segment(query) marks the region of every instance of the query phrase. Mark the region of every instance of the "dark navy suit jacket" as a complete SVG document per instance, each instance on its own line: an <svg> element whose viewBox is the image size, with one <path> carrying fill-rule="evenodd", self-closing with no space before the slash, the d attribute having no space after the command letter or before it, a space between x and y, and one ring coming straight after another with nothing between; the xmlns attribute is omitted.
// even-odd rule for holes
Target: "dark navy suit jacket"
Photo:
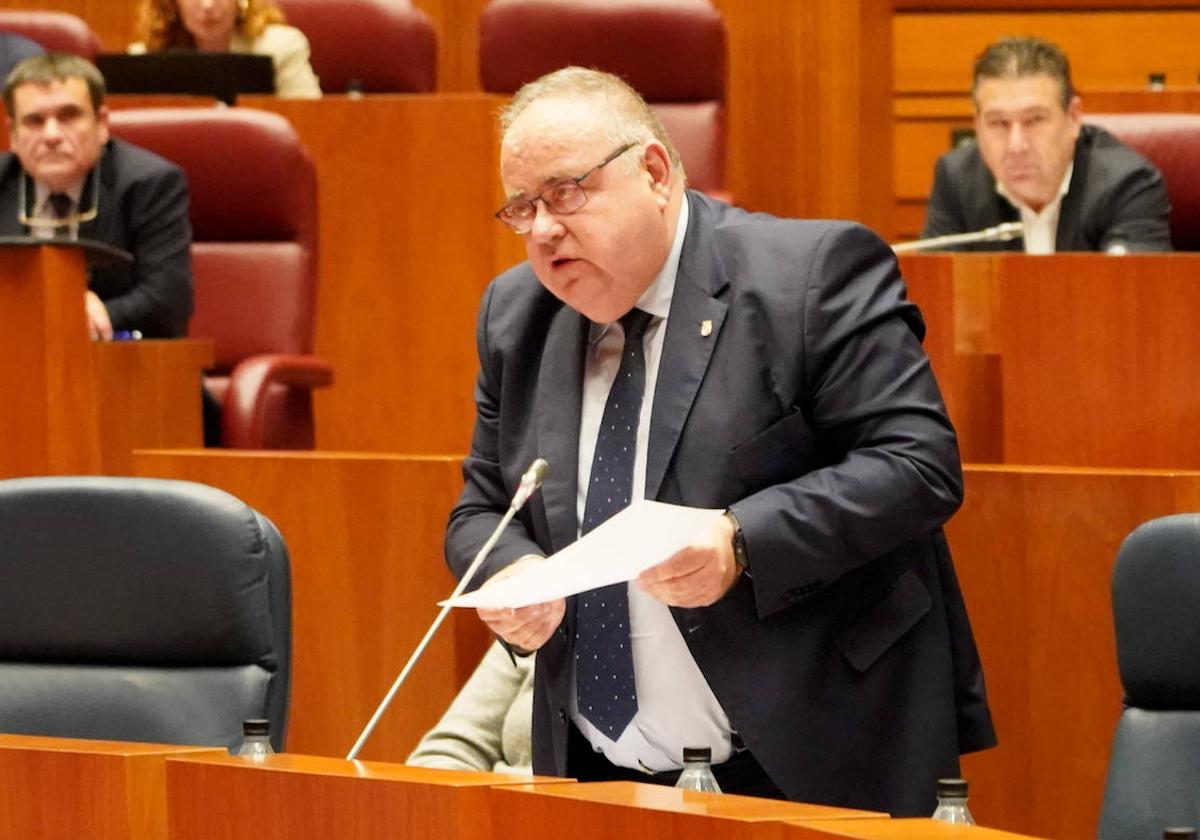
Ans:
<svg viewBox="0 0 1200 840"><path fill-rule="evenodd" d="M848 223L785 220L741 211L689 191L691 212L667 325L651 419L646 496L695 507L732 508L743 526L751 569L716 605L671 611L691 652L738 733L778 787L795 800L880 809L907 816L932 813L936 778L957 771L959 754L995 743L978 656L941 527L962 501L958 444L921 343L924 322L906 293L891 250L867 229ZM525 554L558 552L576 538L576 473L581 394L588 321L545 291L526 263L496 278L485 292L478 328L477 423L464 471L467 484L448 524L447 557L460 576L507 508L521 473L537 455L550 461L549 479L499 541L480 580ZM533 721L535 773L565 775L574 609L571 601L562 627L537 654Z"/></svg>
<svg viewBox="0 0 1200 840"><path fill-rule="evenodd" d="M193 305L193 282L191 262L191 229L188 213L188 189L185 175L179 167L144 149L113 138L106 146L96 169L89 176L81 197L81 209L87 210L93 193L93 180L99 172L98 217L79 226L78 237L102 242L132 253L133 265L97 265L90 269L89 288L104 301L115 330L140 330L148 339L184 336ZM0 237L30 233L18 220L20 183L24 171L14 153L0 153ZM26 200L33 202L34 188L27 184Z"/></svg>

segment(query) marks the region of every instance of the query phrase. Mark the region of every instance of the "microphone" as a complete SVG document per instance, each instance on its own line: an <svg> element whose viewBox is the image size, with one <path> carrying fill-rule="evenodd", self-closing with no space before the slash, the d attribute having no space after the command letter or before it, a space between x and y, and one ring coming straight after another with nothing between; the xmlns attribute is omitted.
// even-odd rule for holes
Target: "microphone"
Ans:
<svg viewBox="0 0 1200 840"><path fill-rule="evenodd" d="M945 235L895 244L891 247L895 253L899 253L982 242L999 242L1008 241L1023 236L1023 226L1021 222L1014 221L972 232Z"/></svg>
<svg viewBox="0 0 1200 840"><path fill-rule="evenodd" d="M539 457L535 459L523 475L507 511L483 546L477 554L449 598L457 598L466 588L510 521L543 482L549 468L547 461ZM347 755L345 760L354 760L379 721L448 614L452 607L447 605L442 608L372 716Z"/></svg>

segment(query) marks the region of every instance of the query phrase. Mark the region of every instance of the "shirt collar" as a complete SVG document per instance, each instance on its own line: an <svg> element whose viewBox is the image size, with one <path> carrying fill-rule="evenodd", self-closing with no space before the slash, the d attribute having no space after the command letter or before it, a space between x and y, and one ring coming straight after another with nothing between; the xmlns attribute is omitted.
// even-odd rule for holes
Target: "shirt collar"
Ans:
<svg viewBox="0 0 1200 840"><path fill-rule="evenodd" d="M54 192L63 192L71 198L74 207L79 208L82 194L87 175L62 190L52 190L41 182L35 181L35 202L33 206L36 212L41 213L47 206L48 197Z"/></svg>
<svg viewBox="0 0 1200 840"><path fill-rule="evenodd" d="M1073 171L1074 164L1072 160L1067 167L1058 191L1054 199L1050 202L1040 211L1034 211L1027 205L1014 196L1010 195L1000 180L996 179L996 192L1004 198L1018 210L1037 216L1043 215L1060 204L1064 196L1068 193Z"/></svg>

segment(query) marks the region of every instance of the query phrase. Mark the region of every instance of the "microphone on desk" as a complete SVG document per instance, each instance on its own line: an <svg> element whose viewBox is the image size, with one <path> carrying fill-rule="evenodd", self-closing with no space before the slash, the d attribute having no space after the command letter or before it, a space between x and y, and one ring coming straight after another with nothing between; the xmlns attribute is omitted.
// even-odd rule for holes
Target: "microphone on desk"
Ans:
<svg viewBox="0 0 1200 840"><path fill-rule="evenodd" d="M895 253L900 253L984 242L999 242L1008 241L1023 236L1023 224L1017 220L977 231L933 237L895 244L891 247Z"/></svg>
<svg viewBox="0 0 1200 840"><path fill-rule="evenodd" d="M477 554L447 601L458 597L466 588L510 521L538 488L542 485L549 468L547 460L540 458L535 459L523 475L507 511L483 546ZM370 719L346 757L347 760L354 760L379 721L448 614L452 607L447 603L441 610Z"/></svg>

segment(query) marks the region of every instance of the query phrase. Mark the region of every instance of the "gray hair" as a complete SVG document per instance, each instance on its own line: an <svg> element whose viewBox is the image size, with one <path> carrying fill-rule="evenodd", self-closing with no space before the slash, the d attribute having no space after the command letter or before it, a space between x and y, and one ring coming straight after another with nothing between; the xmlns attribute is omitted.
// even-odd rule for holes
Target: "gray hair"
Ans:
<svg viewBox="0 0 1200 840"><path fill-rule="evenodd" d="M534 102L546 98L577 99L594 99L601 103L609 119L604 128L615 143L633 142L640 143L656 140L665 147L682 180L686 177L680 156L658 118L640 94L621 78L607 72L575 66L568 66L552 72L522 86L499 115L499 122L502 138L520 115Z"/></svg>
<svg viewBox="0 0 1200 840"><path fill-rule="evenodd" d="M4 103L10 117L15 118L14 107L15 90L25 84L47 85L55 81L65 81L72 78L80 78L86 83L94 111L98 113L103 103L106 91L105 79L92 63L77 55L52 52L27 58L16 65L6 79L3 90Z"/></svg>

